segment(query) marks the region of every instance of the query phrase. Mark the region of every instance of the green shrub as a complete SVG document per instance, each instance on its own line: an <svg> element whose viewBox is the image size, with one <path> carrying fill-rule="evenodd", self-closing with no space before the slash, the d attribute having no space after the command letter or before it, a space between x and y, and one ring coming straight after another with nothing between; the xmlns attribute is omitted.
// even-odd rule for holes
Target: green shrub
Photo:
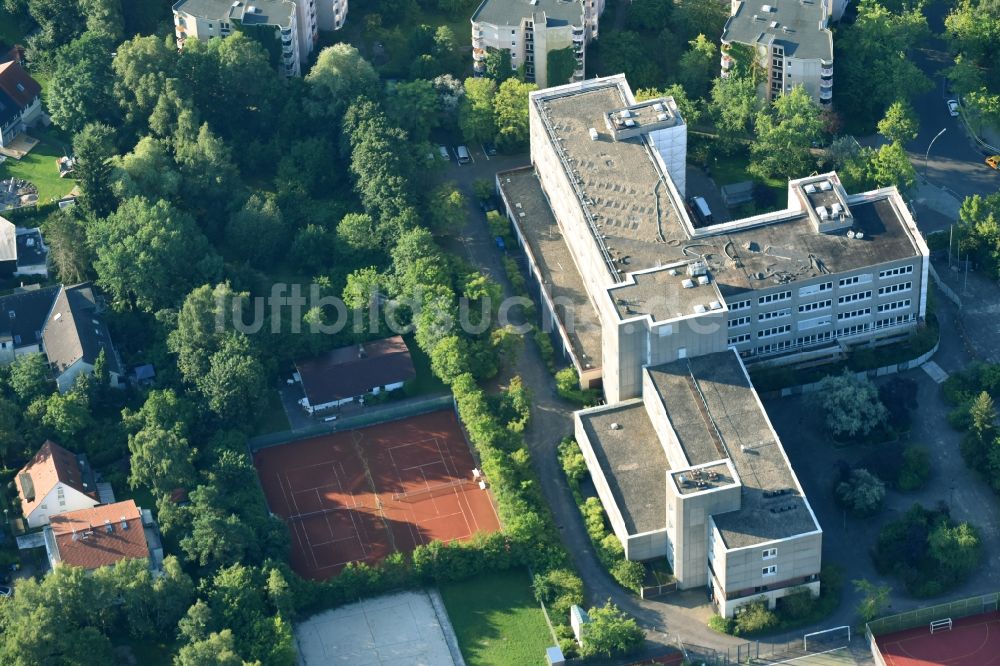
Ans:
<svg viewBox="0 0 1000 666"><path fill-rule="evenodd" d="M922 488L927 482L931 475L930 451L924 446L909 446L902 452L902 466L898 475L896 485L899 490L906 491L912 491Z"/></svg>
<svg viewBox="0 0 1000 666"><path fill-rule="evenodd" d="M818 597L814 597L811 591L807 588L802 588L777 600L777 612L779 617L793 619L811 616L819 602Z"/></svg>
<svg viewBox="0 0 1000 666"><path fill-rule="evenodd" d="M779 622L777 615L768 609L766 601L762 600L754 602L743 607L742 611L738 612L734 621L734 635L747 636L752 634L763 633L776 627Z"/></svg>
<svg viewBox="0 0 1000 666"><path fill-rule="evenodd" d="M708 622L709 628L720 633L732 634L734 630L734 623L732 619L723 617L720 615L716 614L711 616Z"/></svg>
<svg viewBox="0 0 1000 666"><path fill-rule="evenodd" d="M556 386L558 395L563 398L584 407L596 404L599 398L598 391L591 389L581 389L578 374L574 367L568 367L560 370L555 374Z"/></svg>
<svg viewBox="0 0 1000 666"><path fill-rule="evenodd" d="M555 351L549 334L541 329L536 328L534 332L534 337L543 361L550 372L555 373Z"/></svg>
<svg viewBox="0 0 1000 666"><path fill-rule="evenodd" d="M855 515L863 517L876 514L882 507L885 497L885 485L881 480L866 469L860 468L852 470L848 479L837 485L836 496L839 503Z"/></svg>
<svg viewBox="0 0 1000 666"><path fill-rule="evenodd" d="M636 651L644 644L644 634L635 621L609 601L604 606L589 609L588 614L591 620L582 630L583 636L582 656L611 658L620 655L626 655Z"/></svg>
<svg viewBox="0 0 1000 666"><path fill-rule="evenodd" d="M567 569L553 569L542 574L535 574L533 581L533 588L536 598L547 605L550 617L555 622L567 622L572 605L580 605L584 604L583 589L583 582L575 573Z"/></svg>
<svg viewBox="0 0 1000 666"><path fill-rule="evenodd" d="M505 242L512 241L512 237L510 231L510 223L503 215L496 211L489 211L486 216L488 225L491 235L495 237L499 236L505 240Z"/></svg>

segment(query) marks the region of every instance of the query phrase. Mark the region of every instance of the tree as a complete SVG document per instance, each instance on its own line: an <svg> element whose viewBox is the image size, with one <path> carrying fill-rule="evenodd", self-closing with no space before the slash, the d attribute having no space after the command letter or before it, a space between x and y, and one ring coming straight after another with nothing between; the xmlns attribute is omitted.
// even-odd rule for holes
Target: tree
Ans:
<svg viewBox="0 0 1000 666"><path fill-rule="evenodd" d="M712 0L684 0L676 2L673 8L673 25L678 36L686 42L696 38L699 34L706 35L721 35L728 16L728 12L726 6Z"/></svg>
<svg viewBox="0 0 1000 666"><path fill-rule="evenodd" d="M210 358L207 373L194 382L207 400L208 408L226 423L234 427L253 427L259 414L267 384L263 368L260 362L251 352L247 336L230 333L225 336L218 350Z"/></svg>
<svg viewBox="0 0 1000 666"><path fill-rule="evenodd" d="M174 73L177 63L176 45L171 37L165 39L154 35L136 37L119 45L113 59L112 68L115 76L114 85L114 94L119 106L123 111L127 122L134 126L139 126L147 120L161 97L167 93L167 81Z"/></svg>
<svg viewBox="0 0 1000 666"><path fill-rule="evenodd" d="M628 10L628 25L636 29L647 30L659 30L667 26L673 10L674 4L663 0L632 0Z"/></svg>
<svg viewBox="0 0 1000 666"><path fill-rule="evenodd" d="M570 81L577 67L575 56L572 47L550 50L546 57L546 80L549 86L561 85Z"/></svg>
<svg viewBox="0 0 1000 666"><path fill-rule="evenodd" d="M11 366L9 382L10 387L23 405L27 405L35 399L44 395L51 390L52 384L46 359L43 354L33 353L17 357Z"/></svg>
<svg viewBox="0 0 1000 666"><path fill-rule="evenodd" d="M609 600L604 606L591 608L588 612L591 621L584 625L582 636L582 656L610 658L635 652L643 645L644 635L634 619L628 616Z"/></svg>
<svg viewBox="0 0 1000 666"><path fill-rule="evenodd" d="M920 7L913 7L897 13L891 11L876 0L862 0L858 6L857 20L838 33L836 106L851 110L851 116L861 127L871 127L886 111L892 103L898 100L909 100L930 87L930 82L921 71L912 57L912 50L930 35L926 20Z"/></svg>
<svg viewBox="0 0 1000 666"><path fill-rule="evenodd" d="M28 13L39 27L39 32L29 40L30 61L44 65L49 54L55 49L75 39L82 33L85 23L80 4L77 0L26 0Z"/></svg>
<svg viewBox="0 0 1000 666"><path fill-rule="evenodd" d="M79 132L89 122L116 123L117 107L112 93L113 79L110 60L107 55L115 48L106 36L89 32L55 51L50 82L46 89L46 107L53 121L62 128L72 133Z"/></svg>
<svg viewBox="0 0 1000 666"><path fill-rule="evenodd" d="M178 634L186 643L192 643L203 640L208 637L215 622L212 612L205 600L199 598L188 609L185 614L178 622Z"/></svg>
<svg viewBox="0 0 1000 666"><path fill-rule="evenodd" d="M970 414L972 426L972 432L983 441L988 441L993 438L997 416L997 411L992 398L987 391L982 391L973 401L970 407Z"/></svg>
<svg viewBox="0 0 1000 666"><path fill-rule="evenodd" d="M17 451L24 443L23 432L20 425L22 410L16 404L4 397L0 397L0 465L6 466L7 456L13 451Z"/></svg>
<svg viewBox="0 0 1000 666"><path fill-rule="evenodd" d="M144 198L132 198L123 202L115 213L90 225L87 230L87 237L96 254L94 265L99 284L119 303L132 305L148 312L176 305L191 288L216 274L219 269L218 259L191 217L162 200L152 203Z"/></svg>
<svg viewBox="0 0 1000 666"><path fill-rule="evenodd" d="M529 133L528 95L538 87L534 84L527 83L511 78L503 82L498 89L493 101L498 133L496 138L499 149L512 152L527 145Z"/></svg>
<svg viewBox="0 0 1000 666"><path fill-rule="evenodd" d="M116 153L116 131L107 125L96 123L88 123L73 137L73 152L75 159L74 176L81 191L79 203L88 214L97 217L102 217L112 213L117 203L111 191L111 159Z"/></svg>
<svg viewBox="0 0 1000 666"><path fill-rule="evenodd" d="M967 522L951 525L946 522L940 522L930 533L928 537L929 554L944 573L945 577L955 582L962 581L977 568L982 558L982 545L978 530Z"/></svg>
<svg viewBox="0 0 1000 666"><path fill-rule="evenodd" d="M389 96L389 115L393 122L406 131L413 142L428 141L431 132L438 124L441 113L440 100L432 82L428 80L420 79L396 83Z"/></svg>
<svg viewBox="0 0 1000 666"><path fill-rule="evenodd" d="M878 586L864 579L853 580L854 587L856 591L864 596L859 604L857 611L861 617L863 622L868 622L883 614L889 604L889 596L891 592L891 588L887 586Z"/></svg>
<svg viewBox="0 0 1000 666"><path fill-rule="evenodd" d="M226 227L225 236L230 253L257 267L264 269L269 268L287 245L288 232L274 194L263 194L253 193L239 211L232 215Z"/></svg>
<svg viewBox="0 0 1000 666"><path fill-rule="evenodd" d="M854 514L862 517L874 515L881 509L885 496L885 484L876 476L866 469L859 468L853 470L848 479L840 483L836 489L837 499Z"/></svg>
<svg viewBox="0 0 1000 666"><path fill-rule="evenodd" d="M919 128L919 122L912 107L907 101L897 100L888 107L882 120L880 120L877 126L878 131L891 143L898 143L903 144L917 137Z"/></svg>
<svg viewBox="0 0 1000 666"><path fill-rule="evenodd" d="M207 234L216 239L222 230L219 220L224 220L239 201L243 185L229 148L221 138L209 129L208 123L203 123L199 128L194 121L193 113L182 113L173 141L175 160L183 180L180 197L186 204L186 209L194 214Z"/></svg>
<svg viewBox="0 0 1000 666"><path fill-rule="evenodd" d="M143 197L154 200L161 199L172 201L177 199L182 186L182 178L170 153L168 144L162 140L147 136L141 139L129 154L112 159L112 192L121 200L137 197Z"/></svg>
<svg viewBox="0 0 1000 666"><path fill-rule="evenodd" d="M220 632L211 634L205 638L182 646L174 660L174 666L241 666L245 663L236 650L234 638L231 630L225 629Z"/></svg>
<svg viewBox="0 0 1000 666"><path fill-rule="evenodd" d="M467 218L466 201L464 196L453 182L448 182L440 185L431 192L428 204L429 221L432 229L438 234L452 234L460 231L465 224Z"/></svg>
<svg viewBox="0 0 1000 666"><path fill-rule="evenodd" d="M464 86L465 93L459 104L458 120L461 131L466 141L470 143L481 143L494 140L497 130L496 115L494 107L494 100L497 90L496 82L487 78L470 78L465 79Z"/></svg>
<svg viewBox="0 0 1000 666"><path fill-rule="evenodd" d="M371 95L378 88L378 76L375 70L360 54L356 48L346 43L339 43L322 50L305 80L309 87L309 101L307 108L314 117L338 118L346 108L358 95Z"/></svg>
<svg viewBox="0 0 1000 666"><path fill-rule="evenodd" d="M193 384L208 373L211 356L220 349L226 332L231 329L226 326L229 316L237 317L233 309L240 306L248 294L234 292L228 282L213 286L203 285L193 290L186 296L177 317L176 328L168 334L167 347L177 357L178 368L186 381ZM243 320L242 311L239 319Z"/></svg>
<svg viewBox="0 0 1000 666"><path fill-rule="evenodd" d="M877 187L895 186L903 192L911 191L916 183L916 172L901 143L895 142L883 145L871 155L868 165L867 174L868 180Z"/></svg>
<svg viewBox="0 0 1000 666"><path fill-rule="evenodd" d="M601 66L600 72L606 74L625 73L631 85L639 88L659 86L663 81L663 72L659 66L661 45L655 40L648 39L633 30L621 30L604 33L595 45L597 60ZM687 38L692 40L700 33L696 33ZM721 32L705 34L721 34Z"/></svg>
<svg viewBox="0 0 1000 666"><path fill-rule="evenodd" d="M440 108L453 119L456 119L460 103L465 94L465 89L462 82L450 74L444 74L434 78L432 82L433 86L439 97Z"/></svg>
<svg viewBox="0 0 1000 666"><path fill-rule="evenodd" d="M499 85L511 76L513 71L511 64L511 55L508 49L487 48L487 52L484 61L484 69L485 77L491 80L496 84Z"/></svg>
<svg viewBox="0 0 1000 666"><path fill-rule="evenodd" d="M196 478L193 462L195 451L188 442L175 431L158 428L145 428L129 437L129 449L131 453L131 471L129 482L133 488L144 486L150 487L160 495L168 494L175 489L190 486Z"/></svg>
<svg viewBox="0 0 1000 666"><path fill-rule="evenodd" d="M718 69L718 57L715 43L707 39L702 33L689 42L689 49L680 57L678 77L680 84L692 95L696 98L706 98L709 94L711 83Z"/></svg>
<svg viewBox="0 0 1000 666"><path fill-rule="evenodd" d="M814 160L811 154L811 145L821 137L822 129L819 107L802 86L796 86L791 93L777 97L769 108L758 113L756 119L756 139L751 145L752 161L747 171L760 178L795 178L813 171Z"/></svg>
<svg viewBox="0 0 1000 666"><path fill-rule="evenodd" d="M122 0L80 0L80 9L86 20L86 32L103 35L111 44L117 44L122 41L124 26L124 20L122 10Z"/></svg>
<svg viewBox="0 0 1000 666"><path fill-rule="evenodd" d="M345 287L342 296L347 307L353 309L361 309L369 307L377 298L382 289L383 278L375 267L359 268L348 274Z"/></svg>
<svg viewBox="0 0 1000 666"><path fill-rule="evenodd" d="M852 438L866 435L885 424L888 417L887 410L879 399L877 389L868 378L858 378L846 371L840 375L830 375L821 380L819 389L815 394L814 404L824 415L826 424L834 437L847 437Z"/></svg>
<svg viewBox="0 0 1000 666"><path fill-rule="evenodd" d="M45 411L41 421L62 441L74 441L82 433L94 425L94 421L87 398L78 391L73 390L66 393L55 392L48 396L45 403Z"/></svg>
<svg viewBox="0 0 1000 666"><path fill-rule="evenodd" d="M93 254L86 241L86 233L84 221L71 210L56 210L42 222L42 231L49 250L49 255L63 283L75 284L86 280L93 262Z"/></svg>
<svg viewBox="0 0 1000 666"><path fill-rule="evenodd" d="M961 94L963 107L977 111L984 121L995 125L1000 122L1000 68L996 65L994 46L1000 36L1000 10L995 2L988 0L960 0L945 20L946 32L952 48L956 54L954 66L948 74L957 93Z"/></svg>
<svg viewBox="0 0 1000 666"><path fill-rule="evenodd" d="M724 78L720 77L715 79L712 86L709 110L715 122L716 128L723 139L731 143L736 140L749 136L752 131L755 119L763 110L765 102L758 97L756 87L751 78L731 75Z"/></svg>

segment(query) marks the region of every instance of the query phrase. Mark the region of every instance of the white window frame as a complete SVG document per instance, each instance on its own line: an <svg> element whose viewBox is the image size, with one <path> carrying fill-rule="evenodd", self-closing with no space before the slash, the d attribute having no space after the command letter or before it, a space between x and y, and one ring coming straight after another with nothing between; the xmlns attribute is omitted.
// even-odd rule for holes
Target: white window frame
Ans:
<svg viewBox="0 0 1000 666"><path fill-rule="evenodd" d="M748 300L743 300L734 302L728 305L731 312L745 309L749 309L751 306L751 300L747 299Z"/></svg>
<svg viewBox="0 0 1000 666"><path fill-rule="evenodd" d="M776 558L778 553L777 548L769 548L762 551L762 559L767 560Z"/></svg>
<svg viewBox="0 0 1000 666"><path fill-rule="evenodd" d="M777 573L777 565L771 565L762 568L762 576L764 577L775 576Z"/></svg>
<svg viewBox="0 0 1000 666"><path fill-rule="evenodd" d="M773 327L759 331L757 335L757 339L763 339L789 333L791 330L791 324L785 324L779 326Z"/></svg>
<svg viewBox="0 0 1000 666"><path fill-rule="evenodd" d="M837 320L842 321L867 316L871 314L871 308L865 308L857 310L842 312L837 314Z"/></svg>
<svg viewBox="0 0 1000 666"><path fill-rule="evenodd" d="M908 265L880 271L879 278L882 279L889 277L912 274L914 270L913 265Z"/></svg>
<svg viewBox="0 0 1000 666"><path fill-rule="evenodd" d="M728 338L727 342L727 346L730 346L751 341L751 333L744 333L734 337Z"/></svg>
<svg viewBox="0 0 1000 666"><path fill-rule="evenodd" d="M877 312L881 313L884 312L888 312L901 309L909 308L911 305L911 298L899 301L891 302L878 305Z"/></svg>
<svg viewBox="0 0 1000 666"><path fill-rule="evenodd" d="M791 308L784 308L784 309L760 313L758 315L758 320L759 322L782 318L791 316Z"/></svg>
<svg viewBox="0 0 1000 666"><path fill-rule="evenodd" d="M736 328L748 325L750 324L750 316L745 316L734 319L729 320L727 324L727 328Z"/></svg>
<svg viewBox="0 0 1000 666"><path fill-rule="evenodd" d="M909 282L898 283L879 288L878 292L879 296L910 291L912 288L912 282L908 281Z"/></svg>
<svg viewBox="0 0 1000 666"><path fill-rule="evenodd" d="M782 302L791 299L791 291L784 291L765 295L758 298L758 305L764 305L770 303Z"/></svg>
<svg viewBox="0 0 1000 666"><path fill-rule="evenodd" d="M828 300L813 302L798 306L797 310L800 313L804 313L829 308L832 306L832 299L826 299Z"/></svg>
<svg viewBox="0 0 1000 666"><path fill-rule="evenodd" d="M872 291L869 291L852 293L838 298L838 304L842 305L845 304L870 299L872 295Z"/></svg>
<svg viewBox="0 0 1000 666"><path fill-rule="evenodd" d="M803 297L812 295L826 291L832 290L832 282L828 281L828 282L804 286L800 288L798 294L800 298Z"/></svg>

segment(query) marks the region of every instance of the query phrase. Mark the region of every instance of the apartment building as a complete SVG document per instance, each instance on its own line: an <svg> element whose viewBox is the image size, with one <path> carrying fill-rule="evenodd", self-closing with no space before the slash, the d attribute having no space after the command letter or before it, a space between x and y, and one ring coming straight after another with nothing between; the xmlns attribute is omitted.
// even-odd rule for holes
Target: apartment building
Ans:
<svg viewBox="0 0 1000 666"><path fill-rule="evenodd" d="M178 49L182 48L187 39L207 40L227 37L235 31L241 31L260 40L266 51L273 56L279 70L286 76L301 76L301 65L306 62L318 39L318 25L315 0L178 0L173 6L175 33Z"/></svg>
<svg viewBox="0 0 1000 666"><path fill-rule="evenodd" d="M727 76L735 64L731 53L733 44L741 44L750 48L755 55L756 63L766 75L760 89L760 93L767 101L791 91L794 86L802 85L817 102L824 106L832 103L833 75L833 44L829 21L839 19L846 6L846 0L732 0L731 15L726 24L721 39L721 60L722 76Z"/></svg>
<svg viewBox="0 0 1000 666"><path fill-rule="evenodd" d="M510 53L512 73L523 65L526 79L535 83L541 88L566 83L566 81L550 81L548 74L548 54L559 50L570 49L577 65L571 79L578 82L584 78L585 46L598 35L599 18L604 9L605 0L483 0L471 18L474 71L478 77L485 72L485 60L489 49L504 50Z"/></svg>
<svg viewBox="0 0 1000 666"><path fill-rule="evenodd" d="M741 220L696 227L685 205L686 126L672 98L636 102L622 74L536 91L529 99L532 166L497 174L497 185L542 302L543 323L551 325L585 386L603 385L608 405L577 413L576 434L603 503L630 560L667 556L681 587L709 586L720 613L731 615L737 607L763 595L773 605L780 596L804 587L818 594L822 533L745 371L745 363L790 363L840 357L853 346L883 344L909 335L925 316L929 252L896 188L848 195L834 172L789 181L787 208Z"/></svg>
<svg viewBox="0 0 1000 666"><path fill-rule="evenodd" d="M348 11L348 0L319 0L316 6L316 13L319 30L326 31L335 31L342 28L346 19ZM310 0L310 2L316 2L316 0Z"/></svg>

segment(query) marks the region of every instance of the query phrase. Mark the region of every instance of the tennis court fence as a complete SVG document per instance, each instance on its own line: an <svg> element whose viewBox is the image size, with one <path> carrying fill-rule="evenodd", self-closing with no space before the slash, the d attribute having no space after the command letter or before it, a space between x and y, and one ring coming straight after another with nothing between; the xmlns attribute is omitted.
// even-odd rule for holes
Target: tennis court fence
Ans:
<svg viewBox="0 0 1000 666"><path fill-rule="evenodd" d="M248 442L248 448L252 454L259 450L292 442L342 431L355 429L403 419L445 409L454 409L454 397L449 393L439 395L369 407L355 414L338 418L330 422L318 422L308 428L271 433L251 438Z"/></svg>

